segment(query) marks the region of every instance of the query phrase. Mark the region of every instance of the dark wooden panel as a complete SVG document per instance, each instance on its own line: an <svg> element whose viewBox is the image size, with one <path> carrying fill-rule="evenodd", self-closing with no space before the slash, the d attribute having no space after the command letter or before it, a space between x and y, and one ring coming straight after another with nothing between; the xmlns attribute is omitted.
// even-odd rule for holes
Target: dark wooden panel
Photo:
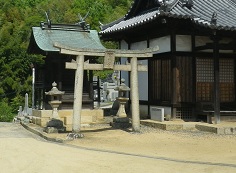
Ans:
<svg viewBox="0 0 236 173"><path fill-rule="evenodd" d="M166 101L170 101L171 91L171 63L170 59L162 58L164 59L155 59L151 61L150 66L150 80L151 78L150 85L151 83L150 90L150 97L151 101L157 100Z"/></svg>
<svg viewBox="0 0 236 173"><path fill-rule="evenodd" d="M192 89L192 58L190 57L177 57L177 62L178 74L179 72L178 77L179 77L178 82L179 83L178 85L179 89L177 95L178 93L177 98L178 102L192 102L192 94L193 90Z"/></svg>

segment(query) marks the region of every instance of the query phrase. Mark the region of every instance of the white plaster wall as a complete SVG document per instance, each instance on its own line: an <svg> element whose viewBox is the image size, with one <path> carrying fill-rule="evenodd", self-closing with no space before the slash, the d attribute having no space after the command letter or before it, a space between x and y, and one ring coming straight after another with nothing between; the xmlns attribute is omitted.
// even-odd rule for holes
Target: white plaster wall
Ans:
<svg viewBox="0 0 236 173"><path fill-rule="evenodd" d="M141 100L148 101L148 72L138 72L138 76L139 88L139 99ZM142 65L147 65L148 67L148 61L146 60L140 60L142 61L138 61L138 63L142 63Z"/></svg>
<svg viewBox="0 0 236 173"><path fill-rule="evenodd" d="M139 106L140 112L139 110L140 114L140 118L142 118L143 119L148 117L148 105L139 105L140 107ZM129 106L131 106L130 108L130 112L132 116L132 104Z"/></svg>
<svg viewBox="0 0 236 173"><path fill-rule="evenodd" d="M212 41L209 37L201 36L196 36L195 39L195 45L196 47L201 46L203 46L207 43L212 43ZM208 52L212 53L214 51L212 49L209 49L200 51L201 52Z"/></svg>
<svg viewBox="0 0 236 173"><path fill-rule="evenodd" d="M129 81L128 72L126 71L121 71L121 78L124 78L125 79L125 83L127 86L131 86L129 85ZM123 39L121 42L121 49L128 50L128 45ZM125 64L127 60L127 58L125 57L123 58L121 58L121 64Z"/></svg>
<svg viewBox="0 0 236 173"><path fill-rule="evenodd" d="M233 39L229 38L224 38L220 40L219 43L224 43L225 44L229 43L233 41ZM233 50L221 50L218 52L223 53L233 53Z"/></svg>
<svg viewBox="0 0 236 173"><path fill-rule="evenodd" d="M162 37L153 39L150 40L150 47L154 47L159 46L159 51L157 53L171 52L169 51L171 50L170 43L170 36L164 36L166 37Z"/></svg>
<svg viewBox="0 0 236 173"><path fill-rule="evenodd" d="M191 52L192 50L191 36L183 35L177 35L176 38L176 51L180 51Z"/></svg>
<svg viewBox="0 0 236 173"><path fill-rule="evenodd" d="M147 118L148 116L148 106L146 105L140 105L140 117L143 118Z"/></svg>
<svg viewBox="0 0 236 173"><path fill-rule="evenodd" d="M131 50L140 50L148 48L147 47L147 41L145 40L146 41L136 42L131 44L130 46Z"/></svg>
<svg viewBox="0 0 236 173"><path fill-rule="evenodd" d="M147 101L148 99L148 72L138 72L138 77L139 93L139 100L142 100ZM131 50L139 50L146 49L147 47L147 41L141 41L143 42L139 42L133 43L131 45ZM148 65L148 60L139 60L138 63L141 63L143 65Z"/></svg>
<svg viewBox="0 0 236 173"><path fill-rule="evenodd" d="M195 40L196 47L199 46L203 46L207 43L213 43L213 42L209 37L197 36L196 36ZM229 38L224 38L218 43L228 43L233 40ZM219 53L233 53L233 50L219 50ZM199 52L208 52L213 53L213 49L209 49L207 50L203 50Z"/></svg>

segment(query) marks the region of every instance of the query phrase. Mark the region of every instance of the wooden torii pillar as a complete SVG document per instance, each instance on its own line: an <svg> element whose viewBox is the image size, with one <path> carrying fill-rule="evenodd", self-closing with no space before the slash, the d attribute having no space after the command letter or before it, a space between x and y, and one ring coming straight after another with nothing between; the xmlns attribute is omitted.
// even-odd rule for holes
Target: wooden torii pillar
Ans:
<svg viewBox="0 0 236 173"><path fill-rule="evenodd" d="M147 71L147 65L138 65L137 58L145 58L152 57L154 52L156 52L160 49L158 47L154 48L151 48L143 50L127 50L105 49L77 49L68 47L55 43L54 46L60 49L60 53L63 54L76 55L76 61L66 63L66 69L72 69L76 70L75 75L74 101L73 112L72 133L79 134L81 129L81 119L82 103L83 81L83 75L84 70L102 70L111 69L119 71L131 71L131 93L132 115L132 125L133 131L138 132L140 131L140 126L139 103L138 80L138 71ZM89 56L104 57L104 64L89 64L89 62L84 62L84 56ZM115 57L122 57L131 58L130 64L128 63L124 65L114 65Z"/></svg>

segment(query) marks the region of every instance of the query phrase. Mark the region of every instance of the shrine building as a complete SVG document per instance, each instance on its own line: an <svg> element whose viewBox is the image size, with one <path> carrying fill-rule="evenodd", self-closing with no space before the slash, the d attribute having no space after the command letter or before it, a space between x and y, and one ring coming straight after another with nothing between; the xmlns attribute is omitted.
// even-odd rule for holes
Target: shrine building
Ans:
<svg viewBox="0 0 236 173"><path fill-rule="evenodd" d="M139 81L140 111L143 116L149 117L152 107L161 107L171 115L172 119L181 119L189 121L201 120L205 119L204 113L212 111L219 122L221 116L225 113L234 113L236 109L235 85L236 81L235 75L236 57L236 2L232 0L219 0L215 1L203 0L135 0L127 14L123 17L106 25L102 25L100 33L102 39L106 41L118 41L120 49L132 50L149 48L159 46L159 51L152 57L139 60L140 63L148 65L148 72L143 72L139 73ZM121 72L121 77L126 79L128 87L129 85L130 77L128 72ZM129 61L129 59L125 59L121 61Z"/></svg>
<svg viewBox="0 0 236 173"><path fill-rule="evenodd" d="M70 62L76 59L76 56L60 54L59 48L54 47L55 42L56 43L68 46L74 48L105 49L101 43L96 30L90 30L87 24L83 21L77 24L72 25L66 24L52 24L50 20L47 22L42 22L39 27L32 27L32 32L28 49L28 52L32 54L40 54L44 56L44 60L45 62L43 66L39 66L38 64L34 64L35 68L35 103L34 107L40 109L52 109L48 103L48 99L45 95L45 91L49 91L52 87L52 83L55 81L59 90L66 92L62 97L62 103L60 109L73 109L74 93L74 89L75 73L73 70L69 70L65 68L66 62ZM84 76L83 89L83 108L93 108L93 75L92 71L86 71Z"/></svg>

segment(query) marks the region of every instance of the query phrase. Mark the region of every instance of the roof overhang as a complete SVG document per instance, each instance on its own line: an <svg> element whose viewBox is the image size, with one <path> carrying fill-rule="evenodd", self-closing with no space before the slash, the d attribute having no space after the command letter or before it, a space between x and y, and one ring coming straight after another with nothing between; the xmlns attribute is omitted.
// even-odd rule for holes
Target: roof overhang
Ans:
<svg viewBox="0 0 236 173"><path fill-rule="evenodd" d="M41 27L33 27L30 41L28 49L28 53L44 54L47 52L58 52L59 54L59 48L54 47L54 44L57 43L68 46L74 48L78 48L101 49L105 49L105 48L100 41L97 31L95 30L82 31L65 29L45 29Z"/></svg>
<svg viewBox="0 0 236 173"><path fill-rule="evenodd" d="M119 35L123 33L138 27L146 25L156 21L161 18L165 17L166 18L178 19L191 21L192 24L197 27L201 27L205 28L209 30L215 30L227 32L230 31L236 31L236 15L235 10L236 12L236 2L232 1L223 2L223 0L214 1L197 0L193 0L193 7L189 8L183 5L183 0L172 1L174 2L169 11L165 11L160 8L156 8L150 9L140 14L136 11L136 15L129 18L126 17L131 13L129 12L121 21L114 23L111 25L106 25L99 34L102 35L102 38L106 38L106 36L110 36L119 34ZM141 4L140 0L136 1L136 5L134 5L135 9L138 9L137 4ZM212 17L216 14L217 15L214 23ZM223 7L222 4L226 4Z"/></svg>

